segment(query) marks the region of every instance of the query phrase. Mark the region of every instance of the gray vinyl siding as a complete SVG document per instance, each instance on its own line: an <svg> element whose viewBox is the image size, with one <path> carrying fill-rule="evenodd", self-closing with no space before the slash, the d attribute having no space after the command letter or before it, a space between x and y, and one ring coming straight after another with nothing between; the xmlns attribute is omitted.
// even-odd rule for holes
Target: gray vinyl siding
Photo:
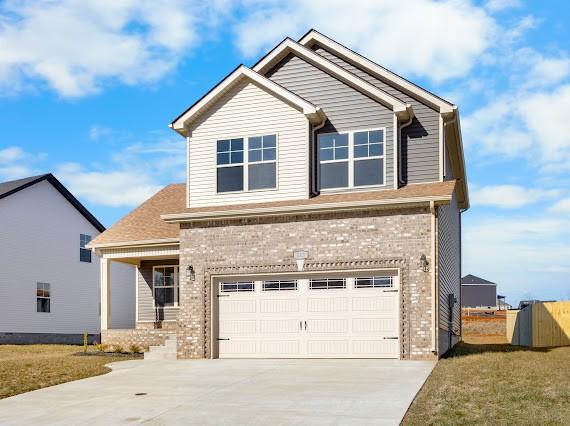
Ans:
<svg viewBox="0 0 570 426"><path fill-rule="evenodd" d="M179 260L153 260L151 261L142 261L137 273L138 297L138 322L146 322L165 321L176 320L178 312L178 308L157 309L153 309L153 295L152 290L153 276L153 266L166 265L178 265Z"/></svg>
<svg viewBox="0 0 570 426"><path fill-rule="evenodd" d="M386 188L393 188L393 111L302 59L290 54L274 67L266 73L267 77L310 102L321 107L328 117L327 124L317 133L340 132L353 130L386 127L385 148Z"/></svg>
<svg viewBox="0 0 570 426"><path fill-rule="evenodd" d="M433 109L389 84L389 83L369 74L317 45L311 46L315 52L402 101L412 105L415 116L411 124L402 130L402 178L407 183L421 183L439 181L439 113Z"/></svg>
<svg viewBox="0 0 570 426"><path fill-rule="evenodd" d="M497 306L496 285L462 285L461 290L462 294L461 303L463 307L493 307Z"/></svg>
<svg viewBox="0 0 570 426"><path fill-rule="evenodd" d="M453 196L450 204L438 207L438 226L437 230L438 246L438 261L439 307L440 353L444 353L449 347L449 324L450 312L448 298L448 294L453 294L457 301L453 308L453 317L452 330L455 335L461 334L461 283L461 251L460 247L461 237L460 214L455 196ZM441 348L442 341L448 345ZM442 334L446 335L447 339L443 338Z"/></svg>

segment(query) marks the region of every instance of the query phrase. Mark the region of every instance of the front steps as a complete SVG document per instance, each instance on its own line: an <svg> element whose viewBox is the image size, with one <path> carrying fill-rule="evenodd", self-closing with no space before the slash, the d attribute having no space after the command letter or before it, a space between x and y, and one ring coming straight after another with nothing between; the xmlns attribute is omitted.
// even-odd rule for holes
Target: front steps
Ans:
<svg viewBox="0 0 570 426"><path fill-rule="evenodd" d="M156 346L150 346L148 351L144 353L144 360L177 360L177 340L176 335L177 334L173 333L168 335L164 345Z"/></svg>

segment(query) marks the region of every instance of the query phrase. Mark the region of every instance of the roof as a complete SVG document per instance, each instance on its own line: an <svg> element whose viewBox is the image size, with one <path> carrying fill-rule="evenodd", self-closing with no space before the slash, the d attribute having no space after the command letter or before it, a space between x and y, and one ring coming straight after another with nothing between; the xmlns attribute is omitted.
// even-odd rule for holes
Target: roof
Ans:
<svg viewBox="0 0 570 426"><path fill-rule="evenodd" d="M187 136L187 126L198 117L206 110L237 82L244 78L248 79L260 86L277 97L292 105L298 109L314 124L321 123L326 117L320 108L269 79L242 65L240 65L219 83L172 122L170 126L182 135Z"/></svg>
<svg viewBox="0 0 570 426"><path fill-rule="evenodd" d="M167 186L154 195L93 240L88 247L97 247L121 243L175 239L179 239L179 226L176 224L170 224L163 221L160 217L163 214L184 209L186 200L186 184L172 184Z"/></svg>
<svg viewBox="0 0 570 426"><path fill-rule="evenodd" d="M215 218L242 217L251 216L263 216L331 211L353 210L358 208L408 206L412 204L420 204L432 202L449 203L455 189L455 180L442 182L410 185L402 188L395 189L320 195L309 199L228 205L193 208L186 208L161 215L163 219L172 223Z"/></svg>
<svg viewBox="0 0 570 426"><path fill-rule="evenodd" d="M490 285L495 285L497 284L481 278L470 274L465 276L461 279L461 284L471 284Z"/></svg>
<svg viewBox="0 0 570 426"><path fill-rule="evenodd" d="M81 215L87 220L100 232L105 231L105 227L84 207L78 199L74 197L54 175L49 173L6 182L0 183L0 199L5 198L38 183L45 181L49 182L54 188L76 208Z"/></svg>
<svg viewBox="0 0 570 426"><path fill-rule="evenodd" d="M331 74L341 81L369 96L373 99L389 107L402 119L408 119L414 115L411 106L405 103L379 88L371 84L308 48L289 38L286 38L253 66L253 70L258 73L263 74L291 52L317 67Z"/></svg>

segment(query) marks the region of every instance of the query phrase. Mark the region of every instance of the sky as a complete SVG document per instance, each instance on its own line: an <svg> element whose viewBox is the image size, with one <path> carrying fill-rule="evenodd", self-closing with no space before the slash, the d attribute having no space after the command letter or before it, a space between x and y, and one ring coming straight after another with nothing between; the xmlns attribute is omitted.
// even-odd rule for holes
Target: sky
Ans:
<svg viewBox="0 0 570 426"><path fill-rule="evenodd" d="M188 0L0 0L0 182L51 171L108 227L167 183L185 181L185 140L166 127L177 116L239 64L251 65L287 35L297 39L312 27L459 106L471 202L471 208L463 214L463 271L497 282L499 291L514 305L521 299L570 299L570 3L563 0L408 0L402 3L389 0L287 0L213 0L208 2Z"/></svg>

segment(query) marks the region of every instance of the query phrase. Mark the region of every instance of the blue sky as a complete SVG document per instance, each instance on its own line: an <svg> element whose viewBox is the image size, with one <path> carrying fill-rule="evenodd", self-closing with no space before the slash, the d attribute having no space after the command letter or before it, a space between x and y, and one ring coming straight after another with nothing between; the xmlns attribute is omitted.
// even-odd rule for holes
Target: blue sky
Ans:
<svg viewBox="0 0 570 426"><path fill-rule="evenodd" d="M250 65L286 35L297 38L313 27L460 106L472 207L463 216L463 270L499 283L499 290L514 304L521 298L570 299L570 4L564 1L487 0L411 0L404 2L365 0L346 2L333 0L295 1L217 0L211 2L138 0L0 1L0 181L52 171L107 227L165 184L184 181L184 140L168 129L167 124L241 62Z"/></svg>

